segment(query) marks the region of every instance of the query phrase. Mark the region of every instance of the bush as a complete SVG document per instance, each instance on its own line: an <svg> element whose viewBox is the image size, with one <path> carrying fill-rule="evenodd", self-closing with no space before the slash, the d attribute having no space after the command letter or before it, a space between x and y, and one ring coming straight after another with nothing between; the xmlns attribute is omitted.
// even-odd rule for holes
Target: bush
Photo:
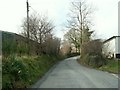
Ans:
<svg viewBox="0 0 120 90"><path fill-rule="evenodd" d="M94 56L90 56L89 65L95 67L99 67L106 64L105 59L101 56L98 55Z"/></svg>
<svg viewBox="0 0 120 90"><path fill-rule="evenodd" d="M26 81L30 78L28 77L29 75L27 71L29 71L26 69L28 69L24 63L19 59L13 56L9 56L11 57L5 58L3 60L3 64L2 62L3 66L2 64L3 73L2 71L3 75L3 88L6 87L10 87L8 88L14 87L15 83L15 82L23 80Z"/></svg>
<svg viewBox="0 0 120 90"><path fill-rule="evenodd" d="M95 67L99 67L105 64L106 64L106 60L104 58L102 54L102 42L99 41L101 40L95 40L87 42L82 45L81 56L80 61L85 64Z"/></svg>
<svg viewBox="0 0 120 90"><path fill-rule="evenodd" d="M102 56L94 55L95 56L91 55L88 54L86 55L85 56L80 58L80 62L87 65L94 67L99 67L106 64L106 61Z"/></svg>
<svg viewBox="0 0 120 90"><path fill-rule="evenodd" d="M87 55L81 56L80 61L81 63L89 65L89 58L90 60L89 56L90 58L89 54L85 54Z"/></svg>

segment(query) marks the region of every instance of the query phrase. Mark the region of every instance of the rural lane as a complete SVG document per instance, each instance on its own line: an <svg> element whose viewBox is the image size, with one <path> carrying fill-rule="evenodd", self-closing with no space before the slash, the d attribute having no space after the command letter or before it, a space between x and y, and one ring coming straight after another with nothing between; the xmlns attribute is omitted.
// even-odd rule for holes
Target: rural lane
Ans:
<svg viewBox="0 0 120 90"><path fill-rule="evenodd" d="M93 69L85 67L81 65L77 62L77 58L79 57L71 57L73 58L69 58L62 61L56 65L51 68L42 79L39 80L36 84L31 87L33 88L118 88L118 78L113 75L109 73Z"/></svg>

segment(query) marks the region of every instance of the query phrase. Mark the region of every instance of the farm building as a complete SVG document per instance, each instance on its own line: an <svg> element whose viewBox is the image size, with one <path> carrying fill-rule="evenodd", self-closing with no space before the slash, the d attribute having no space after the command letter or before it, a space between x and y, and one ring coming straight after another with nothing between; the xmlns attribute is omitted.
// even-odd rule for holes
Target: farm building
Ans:
<svg viewBox="0 0 120 90"><path fill-rule="evenodd" d="M103 52L104 54L110 58L114 57L115 58L120 58L120 43L119 39L120 41L120 36L114 36L108 39L103 42L104 43Z"/></svg>

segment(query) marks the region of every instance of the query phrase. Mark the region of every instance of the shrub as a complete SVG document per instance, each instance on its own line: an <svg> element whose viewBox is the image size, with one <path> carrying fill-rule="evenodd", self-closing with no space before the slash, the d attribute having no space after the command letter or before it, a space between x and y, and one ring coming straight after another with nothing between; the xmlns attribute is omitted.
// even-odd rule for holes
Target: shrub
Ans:
<svg viewBox="0 0 120 90"><path fill-rule="evenodd" d="M90 60L89 65L95 67L99 67L106 64L105 60L102 56L96 55L94 56L90 56L90 58L89 62Z"/></svg>
<svg viewBox="0 0 120 90"><path fill-rule="evenodd" d="M95 67L99 67L105 64L106 64L106 60L104 58L102 54L102 42L99 41L101 40L95 40L87 42L82 45L81 53L81 57L80 61L81 61L85 64Z"/></svg>
<svg viewBox="0 0 120 90"><path fill-rule="evenodd" d="M28 81L28 75L29 77L26 66L20 59L13 57L15 56L11 56L7 58L4 58L3 61L2 65L3 64L2 66L3 72L2 71L3 75L3 87L8 87L9 88L14 87L15 82L22 80L26 81L27 79Z"/></svg>
<svg viewBox="0 0 120 90"><path fill-rule="evenodd" d="M81 56L80 61L81 63L89 65L89 56L90 58L89 54L85 54L87 55Z"/></svg>

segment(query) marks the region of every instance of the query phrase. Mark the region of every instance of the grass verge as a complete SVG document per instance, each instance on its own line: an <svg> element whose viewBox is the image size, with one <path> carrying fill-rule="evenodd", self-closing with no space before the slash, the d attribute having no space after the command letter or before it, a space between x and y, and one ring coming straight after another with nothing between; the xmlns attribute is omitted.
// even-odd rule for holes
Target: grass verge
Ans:
<svg viewBox="0 0 120 90"><path fill-rule="evenodd" d="M107 64L103 66L102 66L99 68L98 69L103 71L107 71L108 72L117 74L120 73L119 71L120 69L120 61L119 60L111 59L112 60L107 60Z"/></svg>
<svg viewBox="0 0 120 90"><path fill-rule="evenodd" d="M6 90L9 90L9 88L25 88L29 87L33 84L45 74L52 66L60 60L64 59L63 58L59 56L50 56L45 55L41 56L28 56L30 57L26 56L20 57L10 56L6 58L3 58L2 63L3 61L2 66L2 72L3 70L2 75L3 73L2 82L2 88Z"/></svg>
<svg viewBox="0 0 120 90"><path fill-rule="evenodd" d="M112 59L107 59L107 61L106 65L104 65L100 67L94 67L86 64L82 62L81 63L79 59L77 60L78 62L79 63L84 66L89 68L93 68L104 71L108 71L107 72L116 74L120 73L120 60Z"/></svg>

